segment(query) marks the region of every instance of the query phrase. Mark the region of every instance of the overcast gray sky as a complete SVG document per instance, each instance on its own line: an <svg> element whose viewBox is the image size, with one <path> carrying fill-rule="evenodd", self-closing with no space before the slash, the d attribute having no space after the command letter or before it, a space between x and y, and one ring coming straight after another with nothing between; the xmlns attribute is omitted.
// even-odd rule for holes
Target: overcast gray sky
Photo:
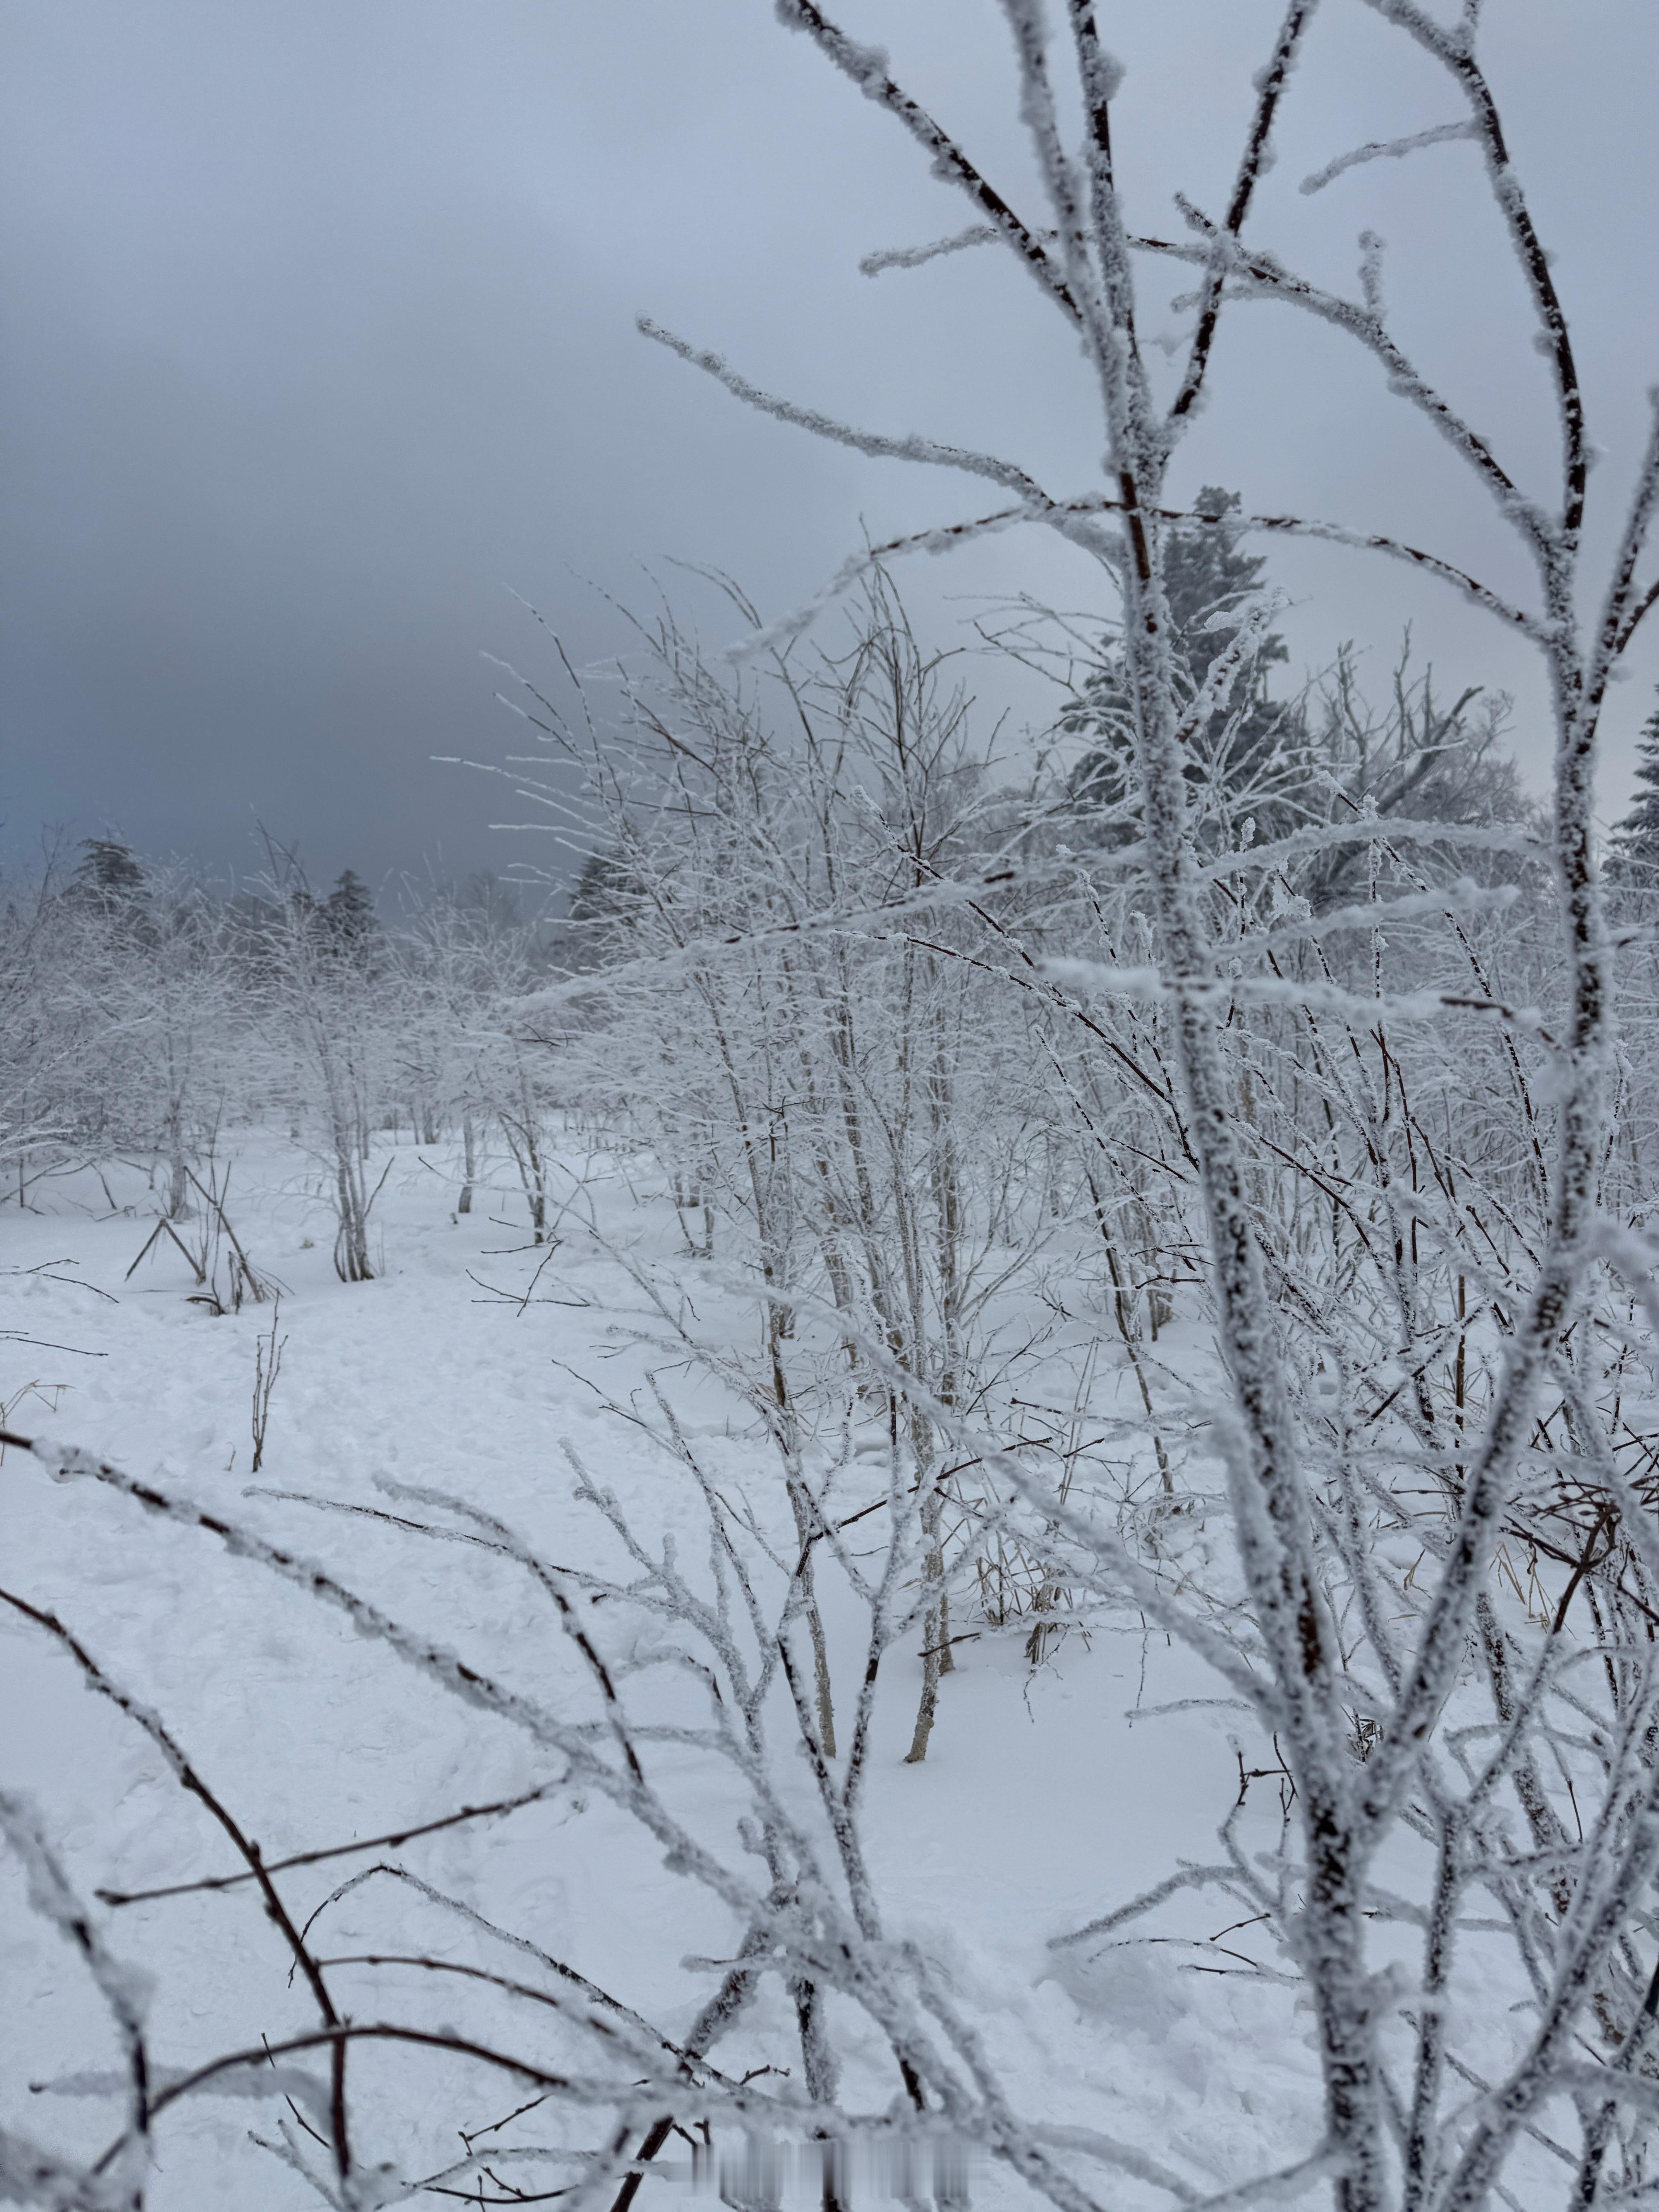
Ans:
<svg viewBox="0 0 1659 2212"><path fill-rule="evenodd" d="M969 218L891 125L755 0L3 0L3 206L8 457L0 850L16 866L51 823L78 836L114 823L142 848L249 871L255 819L300 848L313 874L470 870L550 854L488 824L525 810L432 754L495 757L519 745L480 650L544 668L547 646L506 587L536 603L582 662L617 650L626 632L603 594L649 608L654 572L723 642L731 624L671 563L718 564L775 615L811 592L860 539L981 511L972 481L859 458L754 416L633 331L641 311L723 352L757 381L866 425L995 447L1066 492L1097 482L1099 439L1076 351L1026 279L983 252L868 282L855 265L871 247L933 239ZM1466 144L1368 166L1310 199L1297 181L1352 144L1455 119L1451 88L1358 0L1326 0L1286 112L1254 236L1349 290L1361 228L1385 234L1398 333L1492 432L1523 482L1547 491L1554 440L1515 276ZM1582 343L1607 524L1624 489L1659 358L1659 47L1650 0L1488 0L1490 64ZM1430 434L1329 332L1249 305L1224 330L1212 402L1179 463L1182 489L1218 480L1253 505L1398 531L1519 588L1516 562ZM1120 146L1144 227L1169 230L1175 188L1218 206L1281 0L1107 0L1129 74L1118 105ZM1543 758L1534 674L1510 639L1411 577L1354 556L1274 548L1297 656L1313 662L1352 635L1385 665L1406 619L1451 680L1488 681L1517 694L1516 746L1534 777ZM890 46L896 69L1018 198L1030 183L994 0L842 0L847 27ZM1076 606L1098 602L1098 580L1078 557L1028 532L906 577L930 623L960 623L979 595L1029 589ZM1651 636L1615 707L1605 790L1616 811L1659 663ZM1158 327L1176 283L1147 271L1147 321Z"/></svg>

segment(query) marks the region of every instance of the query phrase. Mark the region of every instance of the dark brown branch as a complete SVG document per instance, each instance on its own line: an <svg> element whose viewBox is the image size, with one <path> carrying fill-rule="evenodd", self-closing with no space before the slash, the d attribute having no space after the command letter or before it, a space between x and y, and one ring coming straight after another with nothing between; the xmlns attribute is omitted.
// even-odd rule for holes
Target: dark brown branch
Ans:
<svg viewBox="0 0 1659 2212"><path fill-rule="evenodd" d="M504 1814L542 1800L563 1785L562 1780L513 1798L479 1807L465 1807L441 1818L362 1841L300 1853L265 1863L268 1875L381 1847L397 1847L416 1838L475 1820ZM255 1878L252 1871L130 1893L100 1889L94 1893L103 1904L118 1907L198 1893L228 1890Z"/></svg>
<svg viewBox="0 0 1659 2212"><path fill-rule="evenodd" d="M1299 45L1318 0L1291 0L1269 62L1258 80L1258 97L1250 130L1224 223L1224 232L1236 240L1242 231L1268 148L1274 118ZM1188 416L1201 394L1223 300L1226 271L1218 260L1206 275L1200 316L1182 386L1169 411L1171 422Z"/></svg>
<svg viewBox="0 0 1659 2212"><path fill-rule="evenodd" d="M246 1836L227 1808L204 1784L158 1716L141 1705L113 1681L58 1616L2 1588L0 1601L51 1634L76 1659L88 1685L132 1719L161 1749L180 1786L197 1798L218 1823L250 1867L249 1877L259 1884L266 1912L290 1948L327 2027L337 2028L340 2022L320 1971L273 1885L256 1841ZM351 2160L345 2100L345 2049L337 2043L334 2048L331 2102L331 2147L342 2180L350 2173Z"/></svg>
<svg viewBox="0 0 1659 2212"><path fill-rule="evenodd" d="M1083 318L1079 306L1039 236L1024 223L943 128L887 75L879 52L859 46L826 16L815 0L781 0L778 14L786 25L805 32L823 53L869 97L893 114L928 155L936 174L963 190L1073 321L1081 326Z"/></svg>

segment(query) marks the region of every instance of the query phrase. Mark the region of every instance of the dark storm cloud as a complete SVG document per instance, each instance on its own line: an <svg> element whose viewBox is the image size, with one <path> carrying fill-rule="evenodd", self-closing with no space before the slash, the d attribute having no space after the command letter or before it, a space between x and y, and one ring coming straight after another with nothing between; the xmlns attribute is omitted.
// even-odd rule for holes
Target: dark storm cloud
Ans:
<svg viewBox="0 0 1659 2212"><path fill-rule="evenodd" d="M301 847L317 872L504 865L530 845L489 835L503 799L429 755L496 756L514 744L479 648L532 664L542 647L505 583L541 605L584 659L623 642L621 620L577 578L648 604L639 561L698 560L732 570L773 613L811 591L867 526L877 535L976 511L970 483L856 459L756 418L633 333L641 308L726 352L759 380L873 425L997 446L1066 490L1088 484L1099 445L1079 364L1018 272L979 256L869 284L855 274L860 252L955 228L962 214L889 125L750 0L424 0L29 2L7 9L8 696L0 804L14 860L43 821L119 822L138 844L247 867L254 816ZM1299 199L1293 181L1353 142L1447 119L1450 94L1353 0L1332 0L1290 110L1262 234L1346 286L1363 222L1389 232L1401 326L1522 452L1548 450L1539 395L1516 370L1513 274L1486 228L1456 212L1472 191L1468 149L1444 148ZM1658 349L1652 247L1659 177L1649 121L1659 69L1644 6L1526 1L1488 11L1522 155L1583 328L1611 480L1627 461ZM1191 484L1218 476L1257 502L1431 536L1451 557L1503 561L1476 499L1445 481L1440 455L1333 340L1250 307L1228 330L1216 403L1182 466ZM1237 118L1277 6L1172 3L1125 11L1124 149L1154 222L1177 185L1218 198ZM1017 183L1027 180L994 8L959 0L863 0L855 20ZM1463 610L1358 563L1275 552L1306 656L1352 634L1386 651L1405 615L1458 674L1507 684L1527 700L1525 663ZM915 577L923 603L1032 586L1075 603L1094 582L1029 534Z"/></svg>
<svg viewBox="0 0 1659 2212"><path fill-rule="evenodd" d="M703 396L664 382L630 325L641 301L629 228L652 227L647 191L627 205L629 137L673 147L669 89L605 123L606 84L580 78L581 46L543 10L340 5L319 8L40 7L12 15L10 747L0 785L14 842L41 818L116 819L141 843L246 860L254 811L329 872L349 860L377 872L438 851L457 868L507 857L486 830L494 796L428 764L430 753L495 751L503 732L477 649L526 644L503 581L542 601L596 650L611 630L569 569L630 585L629 555L694 554L747 426L700 435L684 411ZM825 471L797 471L789 525L750 533L775 572L788 573L801 496ZM716 527L714 550L746 550Z"/></svg>

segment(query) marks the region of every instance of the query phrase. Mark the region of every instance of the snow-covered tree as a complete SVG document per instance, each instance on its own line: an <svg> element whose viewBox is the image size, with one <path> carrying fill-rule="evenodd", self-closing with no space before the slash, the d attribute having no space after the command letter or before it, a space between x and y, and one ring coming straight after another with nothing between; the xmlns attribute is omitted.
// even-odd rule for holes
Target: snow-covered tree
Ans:
<svg viewBox="0 0 1659 2212"><path fill-rule="evenodd" d="M1646 720L1638 741L1635 775L1638 789L1633 805L1613 830L1609 874L1618 884L1638 889L1649 889L1659 883L1659 707Z"/></svg>
<svg viewBox="0 0 1659 2212"><path fill-rule="evenodd" d="M1308 780L1303 717L1298 701L1275 701L1268 695L1269 670L1290 658L1282 638L1269 633L1260 641L1249 683L1214 706L1189 739L1187 775L1200 811L1254 811L1264 836L1294 827L1302 816L1297 803ZM1178 678L1185 698L1198 698L1243 610L1263 594L1267 556L1245 550L1243 531L1231 519L1240 507L1237 495L1208 485L1199 493L1194 508L1209 521L1171 526L1165 550L1165 575ZM1111 637L1103 661L1083 675L1077 699L1061 713L1060 727L1088 741L1071 777L1080 825L1086 834L1097 817L1100 834L1109 842L1126 842L1140 834L1133 700L1121 634Z"/></svg>
<svg viewBox="0 0 1659 2212"><path fill-rule="evenodd" d="M343 948L359 951L380 931L371 892L355 872L349 868L342 872L319 910L325 928Z"/></svg>
<svg viewBox="0 0 1659 2212"><path fill-rule="evenodd" d="M343 1281L368 1281L376 1272L369 1245L368 1218L383 1178L372 1167L374 1134L388 1094L396 1011L376 931L353 893L333 913L315 897L293 866L270 883L247 917L242 944L243 966L261 1010L263 1032L285 1072L300 1124L316 1149L335 1222L334 1266Z"/></svg>
<svg viewBox="0 0 1659 2212"><path fill-rule="evenodd" d="M116 836L82 840L82 856L65 896L72 901L112 914L142 902L148 882L143 866L124 840Z"/></svg>

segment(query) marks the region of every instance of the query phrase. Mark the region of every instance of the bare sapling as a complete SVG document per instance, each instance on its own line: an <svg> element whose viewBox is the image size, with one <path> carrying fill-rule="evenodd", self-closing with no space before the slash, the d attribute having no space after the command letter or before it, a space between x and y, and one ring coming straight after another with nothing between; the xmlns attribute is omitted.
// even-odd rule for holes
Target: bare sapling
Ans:
<svg viewBox="0 0 1659 2212"><path fill-rule="evenodd" d="M215 1315L240 1311L245 1301L260 1304L278 1294L276 1279L253 1267L226 1210L230 1172L228 1166L222 1171L209 1159L206 1183L189 1166L185 1170L187 1187L194 1188L202 1203L189 1242L179 1225L177 1214L163 1213L126 1272L128 1280L165 1237L190 1266L197 1287L190 1302L204 1305Z"/></svg>
<svg viewBox="0 0 1659 2212"><path fill-rule="evenodd" d="M187 1179L201 1200L209 1228L199 1248L205 1265L203 1276L216 1302L216 1311L239 1311L246 1297L258 1304L280 1294L276 1280L252 1265L225 1208L230 1173L228 1164L222 1174L210 1158L205 1183L191 1167L186 1170ZM218 1291L218 1275L222 1255L228 1279L225 1293Z"/></svg>
<svg viewBox="0 0 1659 2212"><path fill-rule="evenodd" d="M501 1090L495 1101L495 1118L516 1169L526 1206L532 1244L540 1245L549 1240L550 1186L554 1167L535 1066L536 1048L514 1039L507 1048Z"/></svg>
<svg viewBox="0 0 1659 2212"><path fill-rule="evenodd" d="M392 1035L398 1012L388 978L389 957L376 928L349 919L329 901L315 899L294 860L272 846L273 872L246 956L264 1008L288 1048L335 1223L333 1264L342 1281L371 1280L375 1273L369 1218L392 1164L388 1158L377 1177L373 1172L373 1133L387 1097L394 1070Z"/></svg>
<svg viewBox="0 0 1659 2212"><path fill-rule="evenodd" d="M280 1304L273 1303L269 1334L256 1340L256 1367L252 1401L252 1472L258 1474L262 1468L272 1395L280 1370L283 1352L289 1340L277 1337Z"/></svg>

